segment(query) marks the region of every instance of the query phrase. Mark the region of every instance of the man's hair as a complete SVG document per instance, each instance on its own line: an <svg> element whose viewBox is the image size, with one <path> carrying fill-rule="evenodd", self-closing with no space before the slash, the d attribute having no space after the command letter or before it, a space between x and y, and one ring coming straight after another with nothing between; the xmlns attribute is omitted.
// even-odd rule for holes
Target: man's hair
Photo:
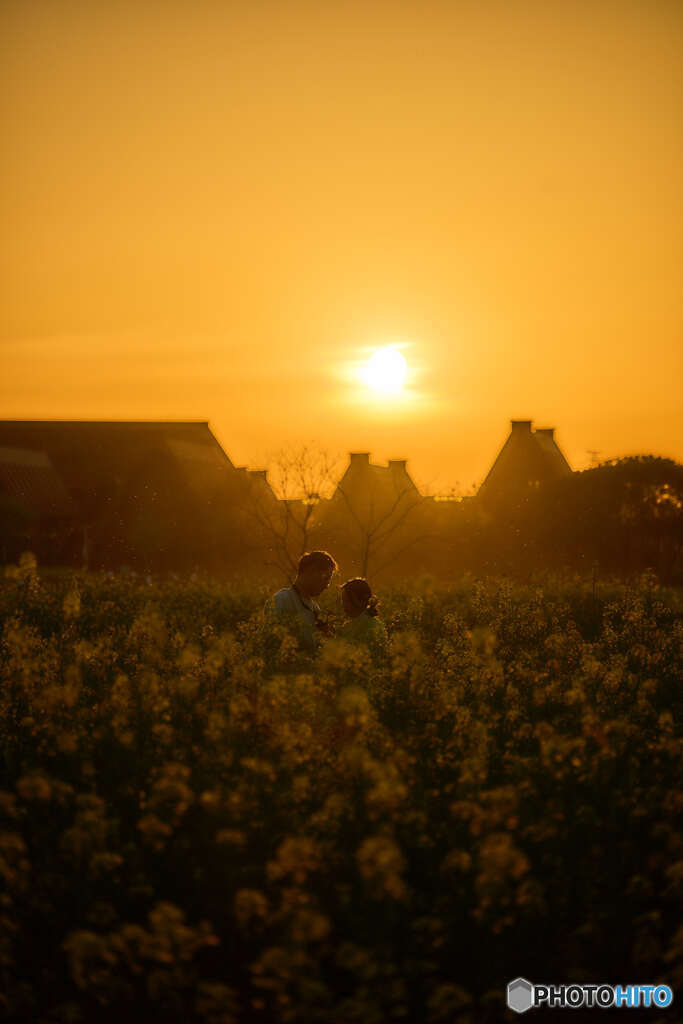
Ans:
<svg viewBox="0 0 683 1024"><path fill-rule="evenodd" d="M298 563L298 572L301 573L309 569L329 569L333 572L337 570L337 564L333 557L327 552L322 550L315 550L317 551L307 552L301 556Z"/></svg>

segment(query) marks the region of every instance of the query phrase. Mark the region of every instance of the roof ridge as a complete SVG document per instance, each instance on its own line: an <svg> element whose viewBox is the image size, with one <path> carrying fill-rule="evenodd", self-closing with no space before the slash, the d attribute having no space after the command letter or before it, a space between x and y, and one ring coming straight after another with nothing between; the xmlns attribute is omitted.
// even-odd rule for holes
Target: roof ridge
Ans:
<svg viewBox="0 0 683 1024"><path fill-rule="evenodd" d="M209 426L209 420L84 420L52 419L31 419L27 420L15 419L6 419L0 420L0 425L6 424L26 426L54 424L62 426L71 425L82 425L93 426L97 425L118 426L162 426L166 427L173 426Z"/></svg>

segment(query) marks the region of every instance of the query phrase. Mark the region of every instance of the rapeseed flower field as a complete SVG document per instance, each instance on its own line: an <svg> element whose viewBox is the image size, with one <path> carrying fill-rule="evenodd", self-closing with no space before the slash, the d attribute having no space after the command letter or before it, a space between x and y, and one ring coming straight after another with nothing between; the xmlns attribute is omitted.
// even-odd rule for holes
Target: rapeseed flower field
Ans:
<svg viewBox="0 0 683 1024"><path fill-rule="evenodd" d="M58 1023L162 1020L166 1022L372 1024L393 1021L480 1023L512 1019L505 1007L505 983L519 975L540 981L683 983L682 691L683 621L680 593L659 587L653 575L594 588L577 580L548 580L540 587L466 577L445 588L425 579L418 587L380 591L391 650L383 662L331 638L314 660L302 655L291 635L262 616L266 591L203 579L163 580L75 574L43 576L28 556L0 584L0 879L0 1007L4 1019ZM656 1020L679 1021L676 999Z"/></svg>

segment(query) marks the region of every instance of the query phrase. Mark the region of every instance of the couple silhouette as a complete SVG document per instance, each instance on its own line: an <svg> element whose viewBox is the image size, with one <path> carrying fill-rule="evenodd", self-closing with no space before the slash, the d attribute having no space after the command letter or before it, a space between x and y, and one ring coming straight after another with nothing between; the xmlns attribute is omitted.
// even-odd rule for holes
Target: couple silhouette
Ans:
<svg viewBox="0 0 683 1024"><path fill-rule="evenodd" d="M354 645L365 644L376 659L386 653L388 642L386 630L378 614L378 602L366 580L361 578L350 579L340 587L342 607L347 620L337 632L323 615L316 600L330 585L338 566L333 557L326 551L318 550L303 554L298 562L296 578L290 587L279 590L272 598L272 611L276 620L294 627L302 648L312 655L318 651L325 637L336 636Z"/></svg>

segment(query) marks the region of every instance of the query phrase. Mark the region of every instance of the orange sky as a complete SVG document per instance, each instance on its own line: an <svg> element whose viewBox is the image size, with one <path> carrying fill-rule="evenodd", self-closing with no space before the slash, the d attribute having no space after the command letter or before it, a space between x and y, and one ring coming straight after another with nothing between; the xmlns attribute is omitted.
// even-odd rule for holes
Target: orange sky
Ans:
<svg viewBox="0 0 683 1024"><path fill-rule="evenodd" d="M436 491L481 481L507 435L511 417L551 427L574 469L589 464L588 448L607 458L647 451L683 460L683 5L677 0L508 0L248 2L209 0L3 0L0 10L1 199L5 241L0 253L0 418L207 419L235 463L259 466L284 442L316 441L332 451L370 450L377 461L405 456L417 482ZM407 395L380 397L351 378L352 366L387 344L400 344L409 366Z"/></svg>

